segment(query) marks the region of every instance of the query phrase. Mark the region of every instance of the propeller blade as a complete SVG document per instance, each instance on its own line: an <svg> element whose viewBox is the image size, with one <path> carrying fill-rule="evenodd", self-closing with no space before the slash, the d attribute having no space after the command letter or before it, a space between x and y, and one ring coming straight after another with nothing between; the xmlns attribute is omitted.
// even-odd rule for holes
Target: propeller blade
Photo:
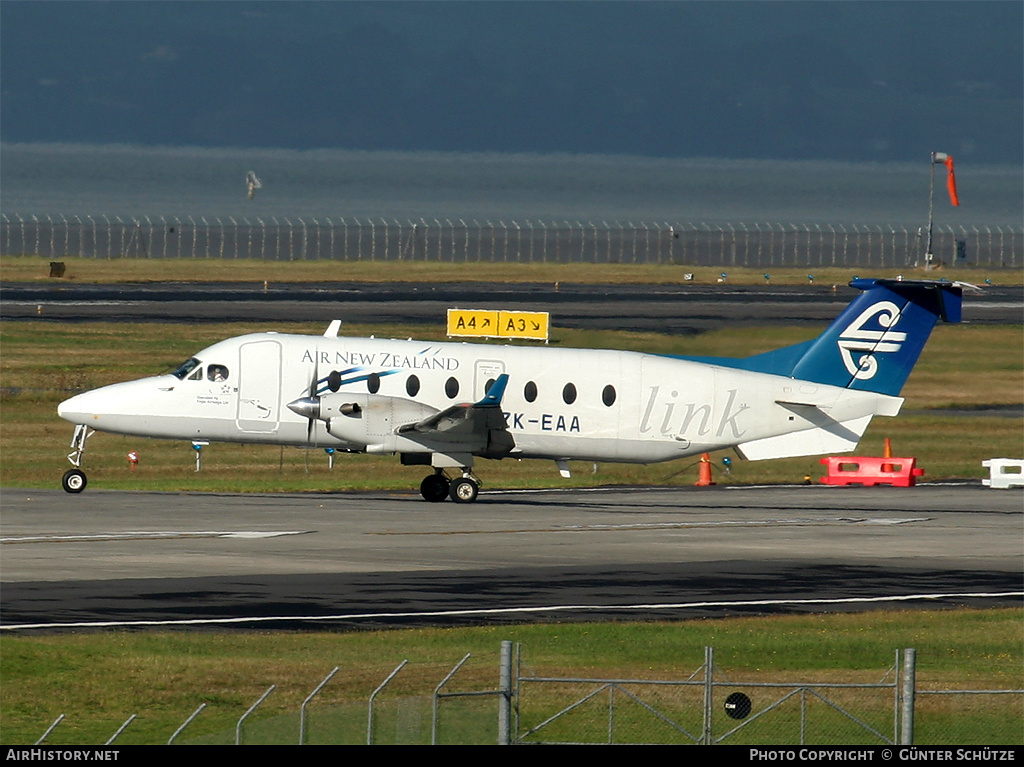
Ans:
<svg viewBox="0 0 1024 767"><path fill-rule="evenodd" d="M316 402L316 410L319 411L319 399L317 395L319 354L317 348L315 351L313 375L310 384L309 395L308 400ZM313 434L315 427L315 420L311 412L307 420L307 443L311 445L313 440Z"/></svg>

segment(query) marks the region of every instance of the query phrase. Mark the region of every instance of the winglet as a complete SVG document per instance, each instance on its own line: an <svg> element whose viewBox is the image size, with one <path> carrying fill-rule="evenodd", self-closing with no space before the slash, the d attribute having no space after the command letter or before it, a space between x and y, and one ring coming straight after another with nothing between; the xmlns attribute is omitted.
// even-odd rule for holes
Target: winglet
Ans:
<svg viewBox="0 0 1024 767"><path fill-rule="evenodd" d="M496 407L500 406L509 378L508 374L501 374L490 386L484 396L479 402L475 403L475 407Z"/></svg>

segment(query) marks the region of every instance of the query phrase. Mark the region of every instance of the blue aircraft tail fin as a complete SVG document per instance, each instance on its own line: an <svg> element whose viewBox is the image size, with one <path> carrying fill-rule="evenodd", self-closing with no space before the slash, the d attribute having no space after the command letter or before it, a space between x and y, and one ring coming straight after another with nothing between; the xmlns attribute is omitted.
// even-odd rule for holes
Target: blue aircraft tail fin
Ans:
<svg viewBox="0 0 1024 767"><path fill-rule="evenodd" d="M849 284L862 291L819 337L810 341L744 360L744 367L824 384L897 396L912 370L937 320L960 322L962 290L961 284L935 281L910 281L887 279L857 279Z"/></svg>
<svg viewBox="0 0 1024 767"><path fill-rule="evenodd" d="M852 389L897 396L910 373L938 319L953 323L961 322L962 283L923 280L857 279L849 283L862 291L819 337L802 343L746 358L684 357L691 360L756 372L766 373Z"/></svg>

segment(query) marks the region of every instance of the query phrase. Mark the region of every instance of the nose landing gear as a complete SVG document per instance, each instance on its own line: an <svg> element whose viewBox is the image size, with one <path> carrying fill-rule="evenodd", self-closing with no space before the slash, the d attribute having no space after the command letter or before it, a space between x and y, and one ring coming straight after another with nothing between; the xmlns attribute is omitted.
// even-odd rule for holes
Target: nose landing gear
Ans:
<svg viewBox="0 0 1024 767"><path fill-rule="evenodd" d="M87 485L87 478L84 472L80 469L86 441L95 432L84 425L75 425L75 429L71 443L72 452L67 457L70 463L75 467L66 471L62 478L62 486L66 493L81 493Z"/></svg>

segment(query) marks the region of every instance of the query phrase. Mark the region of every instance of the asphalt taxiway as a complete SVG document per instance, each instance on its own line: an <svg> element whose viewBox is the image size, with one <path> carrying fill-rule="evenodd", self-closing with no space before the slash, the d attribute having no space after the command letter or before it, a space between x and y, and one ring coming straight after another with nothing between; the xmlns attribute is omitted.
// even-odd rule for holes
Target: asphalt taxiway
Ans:
<svg viewBox="0 0 1024 767"><path fill-rule="evenodd" d="M414 492L256 495L87 491L74 497L57 490L4 490L0 569L0 625L5 630L102 626L186 626L261 628L368 627L498 621L684 618L779 611L822 611L949 605L1020 605L1024 588L1024 491L926 483L914 488L839 488L826 486L602 489L553 491L484 491L475 505L426 504Z"/></svg>
<svg viewBox="0 0 1024 767"><path fill-rule="evenodd" d="M729 324L759 326L769 323L828 324L860 291L845 285L704 285L693 283L646 285L596 285L576 283L372 283L326 282L318 284L208 283L88 284L66 283L3 283L0 290L0 320L176 322L293 321L327 322L338 317L346 322L443 324L447 308L510 308L550 312L553 324L559 327L663 332L673 334L695 333ZM1019 287L992 287L964 294L964 319L975 324L1020 323L1024 317L1024 294Z"/></svg>

